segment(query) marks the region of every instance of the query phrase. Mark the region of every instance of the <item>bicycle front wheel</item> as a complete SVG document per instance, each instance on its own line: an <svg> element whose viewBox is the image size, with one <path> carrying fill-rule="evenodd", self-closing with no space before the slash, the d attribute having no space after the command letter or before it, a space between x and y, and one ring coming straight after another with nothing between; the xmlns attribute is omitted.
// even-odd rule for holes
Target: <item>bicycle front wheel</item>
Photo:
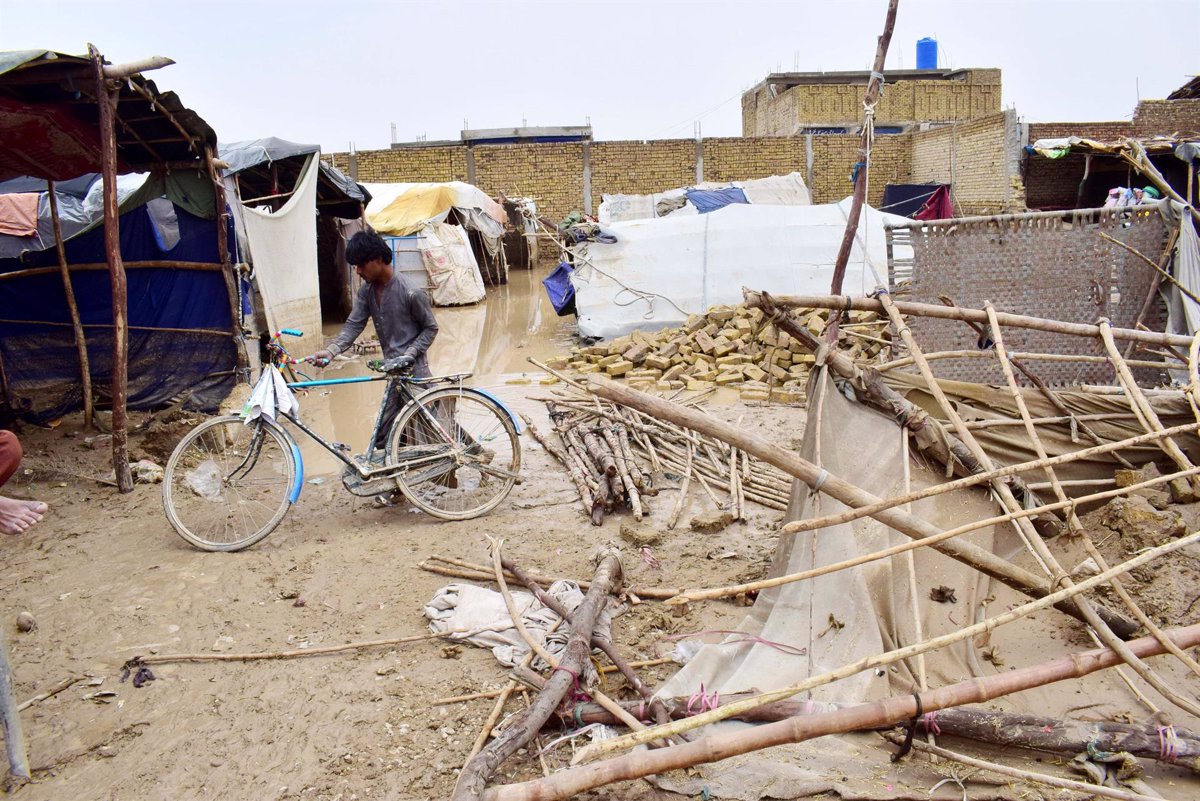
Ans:
<svg viewBox="0 0 1200 801"><path fill-rule="evenodd" d="M396 478L398 488L417 507L431 515L444 519L459 520L474 518L491 510L507 496L519 475L521 454L517 431L507 412L488 396L467 388L447 387L426 392L404 408L393 426L389 442L390 463L401 466Z"/></svg>
<svg viewBox="0 0 1200 801"><path fill-rule="evenodd" d="M296 467L289 438L276 424L261 419L248 425L236 414L206 421L187 434L172 453L164 472L163 499L166 516L181 537L198 548L210 551L238 551L261 541L278 525L290 507L289 495L295 477Z"/></svg>

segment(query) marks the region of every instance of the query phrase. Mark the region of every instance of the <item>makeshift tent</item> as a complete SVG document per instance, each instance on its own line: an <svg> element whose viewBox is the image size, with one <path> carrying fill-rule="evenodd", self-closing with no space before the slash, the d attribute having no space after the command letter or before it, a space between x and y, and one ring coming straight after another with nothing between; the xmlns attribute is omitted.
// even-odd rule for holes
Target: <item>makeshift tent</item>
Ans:
<svg viewBox="0 0 1200 801"><path fill-rule="evenodd" d="M0 264L0 304L5 322L0 325L0 356L12 399L28 417L43 419L82 407L91 421L93 374L111 388L114 470L121 491L132 490L126 450L126 406L150 406L185 393L194 404L208 405L239 364L231 307L235 301L226 258L226 226L216 223L217 187L210 179L216 137L211 128L172 93L163 93L140 73L172 63L158 57L127 65L110 65L95 51L82 58L43 49L0 54L0 180L29 176L25 186L9 189L27 194L44 190L36 180L72 181L82 175L103 171L115 201L119 174L153 171L171 177L142 182L138 199L125 198L123 216L104 215L111 247L99 227L67 243L66 263L57 264L52 225L46 227L39 195L37 231L17 228L19 257ZM96 218L80 204L68 203L64 236L81 231ZM190 188L182 176L194 177Z"/></svg>
<svg viewBox="0 0 1200 801"><path fill-rule="evenodd" d="M503 206L472 185L461 182L410 184L366 184L373 197L366 210L371 224L380 233L393 236L421 235L419 243L433 288L432 297L436 305L458 305L478 302L484 298L484 269L489 284L506 283L507 273L503 241L508 215ZM446 230L446 226L459 228L465 231L460 235ZM470 237L474 237L480 247L473 249ZM465 250L457 246L459 242L467 244Z"/></svg>
<svg viewBox="0 0 1200 801"><path fill-rule="evenodd" d="M160 195L161 180L130 175L120 222L121 254L128 274L129 362L128 407L147 410L184 396L191 407L213 411L234 385L237 356L231 332L231 305L219 264L215 223ZM0 353L15 406L24 418L40 423L82 408L83 402L75 342L51 228L50 236L0 237ZM87 199L98 195L100 179L92 175L90 181L77 181L72 189L85 195L57 193L59 207L73 209L69 228L80 232L66 240L65 249L86 341L91 375L97 387L105 387L112 377L112 309L103 233L97 214L86 214ZM38 228L50 226L47 193L39 193L39 207L48 209Z"/></svg>
<svg viewBox="0 0 1200 801"><path fill-rule="evenodd" d="M741 287L751 284L778 293L812 294L828 291L850 204L849 198L840 203L814 206L776 206L733 204L712 213L616 223L604 229L618 238L615 244L587 244L576 247L575 270L570 279L575 289L580 334L585 337L612 338L639 328L645 330L681 325L689 314L701 312L714 304L741 302ZM849 260L844 285L845 293L862 296L887 281L887 256L883 222L904 219L866 207Z"/></svg>
<svg viewBox="0 0 1200 801"><path fill-rule="evenodd" d="M358 229L345 221L359 219L372 195L337 169L319 161L320 146L296 143L273 137L221 145L220 154L225 165L226 192L242 202L233 210L238 227L240 253L255 280L245 286L262 304L246 304L263 317L256 322L273 332L285 327L301 330L305 336L288 344L295 353L310 353L322 347L323 309L328 308L334 316L347 312L356 282L336 245L322 257L318 244L322 230L340 245L344 231Z"/></svg>
<svg viewBox="0 0 1200 801"><path fill-rule="evenodd" d="M737 692L767 692L800 683L863 658L944 635L1029 600L1000 583L928 547L760 592L750 614L727 636L711 636L683 668L655 692L662 697L725 697ZM892 746L870 732L826 737L724 760L692 771L664 773L655 780L660 787L689 796L707 791L714 797L754 801L761 798L802 797L830 793L846 798L928 799L927 765L910 760L890 765ZM1011 666L1025 666L1079 650L1078 622L1054 610L998 627L987 634L878 669L863 670L798 696L812 713L948 685L974 677L993 676ZM817 369L810 389L808 415L800 456L877 497L892 498L947 481L942 473L913 460L903 442L904 433L891 418L848 399L829 376ZM909 540L871 517L781 537L768 572L770 577L807 571L900 544ZM1068 691L1054 684L991 701L988 708L1062 719L1079 716L1083 702L1089 721L1124 717L1136 705L1114 670L1076 679ZM988 490L976 487L934 496L901 508L945 531L999 514ZM796 481L787 521L815 518L846 511L847 506ZM1000 523L959 537L1004 558L1019 556L1024 549L1011 527ZM1012 396L999 389L970 384L971 396L950 396L963 413L990 415L989 400L1011 406ZM1185 685L1194 679L1178 667L1157 660L1154 667ZM1187 728L1196 727L1196 719L1169 706L1172 721ZM971 788L970 798L1017 798L1006 793ZM1111 477L1114 464L1110 461L1089 475ZM747 725L728 721L705 733ZM1035 458L1026 438L1022 458ZM1041 400L1038 390L1027 391L1030 401ZM1177 407L1185 419L1188 411L1181 397ZM999 457L1004 464L1020 460Z"/></svg>

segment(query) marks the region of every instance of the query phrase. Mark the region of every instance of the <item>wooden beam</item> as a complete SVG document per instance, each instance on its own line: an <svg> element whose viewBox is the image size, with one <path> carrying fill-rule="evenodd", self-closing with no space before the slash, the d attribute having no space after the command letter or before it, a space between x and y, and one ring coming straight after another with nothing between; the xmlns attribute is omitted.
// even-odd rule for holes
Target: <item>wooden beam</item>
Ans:
<svg viewBox="0 0 1200 801"><path fill-rule="evenodd" d="M133 491L133 480L129 464L127 440L128 338L127 303L127 283L120 250L118 201L116 184L117 168L113 101L110 96L104 74L102 57L94 45L89 44L89 55L92 61L99 114L103 185L105 243L112 289L113 333L112 418L112 454L114 471L119 491L124 494Z"/></svg>
<svg viewBox="0 0 1200 801"><path fill-rule="evenodd" d="M161 268L206 271L220 271L221 265L209 263L198 263L168 260L149 260L143 261L129 262L125 264L126 270L135 269ZM0 281L58 272L59 267L37 267L22 269L0 274ZM110 266L106 263L84 263L67 265L70 271L107 271Z"/></svg>
<svg viewBox="0 0 1200 801"><path fill-rule="evenodd" d="M56 196L55 181L47 181L48 195L60 272L62 277L65 296L73 328L80 366L83 401L84 423L87 428L92 428L94 411L89 360L85 336L71 279L63 240Z"/></svg>
<svg viewBox="0 0 1200 801"><path fill-rule="evenodd" d="M104 77L111 80L123 79L132 75L161 68L175 64L174 60L161 56L152 56L118 65L107 65L103 67Z"/></svg>
<svg viewBox="0 0 1200 801"><path fill-rule="evenodd" d="M239 297L233 266L230 262L227 235L227 223L229 219L225 189L220 173L216 166L213 152L211 147L205 145L204 154L209 176L212 183L215 197L218 253L231 313L230 325L239 369L247 381L249 377L249 356L244 345Z"/></svg>

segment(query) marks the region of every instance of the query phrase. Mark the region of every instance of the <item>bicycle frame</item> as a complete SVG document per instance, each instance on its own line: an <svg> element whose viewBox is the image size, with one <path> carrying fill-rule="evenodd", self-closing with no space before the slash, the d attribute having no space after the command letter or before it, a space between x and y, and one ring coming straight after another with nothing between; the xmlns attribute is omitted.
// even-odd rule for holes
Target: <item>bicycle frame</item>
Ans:
<svg viewBox="0 0 1200 801"><path fill-rule="evenodd" d="M421 392L413 392L412 385L449 383L443 378L419 379L406 376L378 375L286 382L290 389L302 389L382 381L388 382L381 400L369 442L368 455L374 450L373 446L384 426L392 422L383 420L388 398L393 391L401 394L400 411L414 403L445 445L455 446L455 440L431 411L420 400ZM369 458L366 468L336 444L328 441L293 414L284 412L282 416L349 468L363 481L386 477L395 472L400 465L383 465L372 469ZM280 428L291 442L291 449L296 462L298 479L290 494L293 503L297 500L303 484L304 467L301 452L294 439L286 429ZM273 337L269 346L278 351L278 361L285 365L300 363L290 355L282 344L282 334L300 335L292 329L284 329ZM428 456L405 459L403 467L409 468L446 459L445 454L432 454ZM473 388L473 390L495 401L513 422L519 434L522 427L516 415L491 393Z"/></svg>

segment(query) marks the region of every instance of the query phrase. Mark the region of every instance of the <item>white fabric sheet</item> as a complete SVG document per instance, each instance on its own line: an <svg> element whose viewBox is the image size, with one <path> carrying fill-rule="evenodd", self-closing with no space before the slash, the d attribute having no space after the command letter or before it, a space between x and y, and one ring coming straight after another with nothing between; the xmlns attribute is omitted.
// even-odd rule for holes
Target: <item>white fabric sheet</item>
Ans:
<svg viewBox="0 0 1200 801"><path fill-rule="evenodd" d="M306 355L320 349L323 342L318 273L316 219L317 160L310 156L296 190L283 207L274 213L265 209L243 208L243 219L257 286L262 297L268 325L273 333L285 327L302 330L303 338L289 341L289 349L295 354Z"/></svg>
<svg viewBox="0 0 1200 801"><path fill-rule="evenodd" d="M571 281L575 286L580 335L587 337L613 338L637 329L652 330L683 324L688 314L702 312L712 305L740 303L743 286L780 294L827 295L851 202L849 198L835 205L787 206L735 204L707 214L616 223L604 229L618 238L616 244L589 244L582 252ZM887 257L883 223L907 220L864 206L843 284L843 294L865 296L887 280Z"/></svg>

